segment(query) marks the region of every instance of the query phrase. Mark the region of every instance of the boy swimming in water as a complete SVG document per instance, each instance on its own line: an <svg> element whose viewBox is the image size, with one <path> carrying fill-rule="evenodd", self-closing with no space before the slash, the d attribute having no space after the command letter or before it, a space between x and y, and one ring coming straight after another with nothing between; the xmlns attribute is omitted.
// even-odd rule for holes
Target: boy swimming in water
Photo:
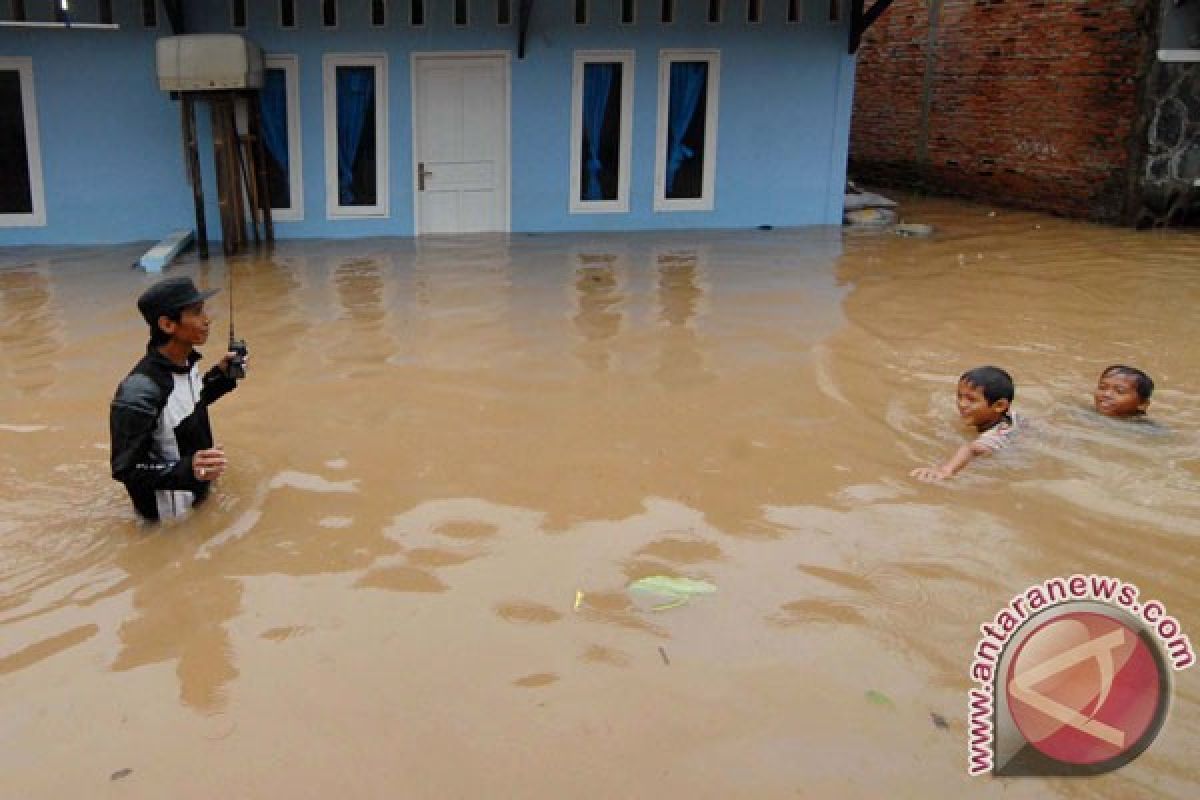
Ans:
<svg viewBox="0 0 1200 800"><path fill-rule="evenodd" d="M1123 365L1113 365L1106 368L1100 375L1094 395L1094 403L1096 411L1106 416L1117 418L1129 418L1144 417L1154 389L1154 383L1146 373L1136 368Z"/></svg>
<svg viewBox="0 0 1200 800"><path fill-rule="evenodd" d="M1011 376L1005 371L995 366L985 366L966 371L959 377L956 400L959 416L979 434L973 441L960 447L950 459L940 466L916 468L909 475L925 482L935 482L951 478L977 456L990 454L1006 447L1017 428L1017 421L1010 412L1014 394L1014 385Z"/></svg>

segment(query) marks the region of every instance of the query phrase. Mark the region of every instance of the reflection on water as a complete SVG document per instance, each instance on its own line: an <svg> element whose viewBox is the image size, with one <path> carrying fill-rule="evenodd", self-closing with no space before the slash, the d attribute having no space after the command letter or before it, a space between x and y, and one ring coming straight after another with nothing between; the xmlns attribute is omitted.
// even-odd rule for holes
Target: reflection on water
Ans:
<svg viewBox="0 0 1200 800"><path fill-rule="evenodd" d="M699 272L699 255L693 251L670 251L656 254L655 258L658 281L657 289L660 319L665 327L659 358L658 377L666 386L671 387L693 383L704 376L704 360L696 327L705 293Z"/></svg>
<svg viewBox="0 0 1200 800"><path fill-rule="evenodd" d="M583 342L579 350L579 357L590 369L601 372L608 371L612 366L613 353L609 341L620 332L623 316L621 308L624 298L619 284L617 255L606 253L579 253L576 273L577 311L573 317L579 336Z"/></svg>
<svg viewBox="0 0 1200 800"><path fill-rule="evenodd" d="M27 395L39 395L49 388L55 379L60 366L56 355L61 348L61 329L63 324L54 302L52 287L47 275L48 265L43 263L0 267L0 346L9 354L5 359L5 370L0 374L5 382Z"/></svg>
<svg viewBox="0 0 1200 800"><path fill-rule="evenodd" d="M233 282L238 331L252 347L250 379L211 412L232 465L205 507L183 524L140 529L108 470L106 402L145 344L133 299L154 278L129 269L133 247L0 253L0 668L8 790L18 797L92 796L106 775L132 768L120 785L142 796L214 797L240 786L259 796L386 796L403 784L416 796L644 796L649 790L723 797L862 797L1195 797L1200 779L1191 754L1200 731L1200 669L1178 674L1169 725L1148 753L1119 772L1083 783L967 781L964 768L966 672L980 624L1029 583L1077 571L1117 574L1163 602L1190 633L1200 627L1200 592L1194 578L1200 526L1200 360L1195 358L1196 239L1174 234L1150 236L924 200L905 212L939 228L929 240L827 230L282 242L268 255L200 263L188 255L174 270L218 288ZM1035 422L1019 446L941 486L918 484L906 476L964 441L952 401L956 375L983 362L1005 366L1017 379L1016 408ZM1154 429L1097 418L1086 404L1101 368L1131 362L1155 376ZM626 591L630 582L656 574L706 580L718 591L661 612ZM228 295L218 295L208 362L222 349ZM886 710L863 699L871 691L893 700Z"/></svg>

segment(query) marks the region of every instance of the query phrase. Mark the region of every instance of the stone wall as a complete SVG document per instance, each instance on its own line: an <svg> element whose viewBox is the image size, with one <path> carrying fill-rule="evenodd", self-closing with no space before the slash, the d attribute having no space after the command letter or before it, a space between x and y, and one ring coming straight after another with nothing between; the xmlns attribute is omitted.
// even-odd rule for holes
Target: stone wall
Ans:
<svg viewBox="0 0 1200 800"><path fill-rule="evenodd" d="M1146 145L1142 168L1137 175L1140 197L1135 223L1140 227L1158 227L1170 225L1200 224L1200 155L1200 64L1157 64L1152 68L1148 81L1145 101Z"/></svg>
<svg viewBox="0 0 1200 800"><path fill-rule="evenodd" d="M850 175L867 184L894 185L1107 222L1130 221L1139 185L1132 178L1147 151L1140 122L1146 103L1143 76L1152 63L1158 0L897 0L866 35L860 53L850 148ZM1170 102L1159 126L1169 137L1177 105Z"/></svg>

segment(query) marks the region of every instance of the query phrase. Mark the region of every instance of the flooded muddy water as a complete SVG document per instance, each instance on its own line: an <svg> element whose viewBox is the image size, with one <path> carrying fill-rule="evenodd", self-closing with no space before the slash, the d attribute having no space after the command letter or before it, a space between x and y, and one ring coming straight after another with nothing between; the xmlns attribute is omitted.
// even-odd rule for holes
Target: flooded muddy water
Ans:
<svg viewBox="0 0 1200 800"><path fill-rule="evenodd" d="M941 201L910 200L904 216L938 226L929 239L837 229L280 242L270 255L201 262L189 254L170 271L218 288L234 273L237 328L251 348L250 378L211 410L231 465L208 502L184 522L139 526L122 488L109 478L107 402L146 344L134 298L155 279L129 267L142 247L0 250L0 797L414 797L1195 797L1200 794L1200 668L1175 673L1168 722L1149 751L1122 770L1089 780L967 777L968 671L982 625L1027 585L1076 572L1118 576L1158 599L1200 645L1200 327L1200 240L1194 235L1136 233ZM936 486L908 477L967 441L953 406L957 374L984 363L1009 369L1028 429L1013 447ZM1116 361L1143 367L1159 384L1149 413L1160 428L1110 422L1088 410L1100 369ZM666 609L630 593L629 583L654 574L703 580L717 589ZM217 332L205 363L219 352L228 313L225 292L210 302Z"/></svg>

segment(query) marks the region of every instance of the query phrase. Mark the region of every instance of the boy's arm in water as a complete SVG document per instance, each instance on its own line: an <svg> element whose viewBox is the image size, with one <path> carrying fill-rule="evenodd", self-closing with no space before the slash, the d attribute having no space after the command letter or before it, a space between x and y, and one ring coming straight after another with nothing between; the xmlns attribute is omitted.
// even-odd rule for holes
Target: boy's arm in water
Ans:
<svg viewBox="0 0 1200 800"><path fill-rule="evenodd" d="M925 482L936 482L950 478L959 472L976 456L990 454L993 450L977 440L961 446L950 459L940 466L936 467L924 467L915 469L910 472L910 476Z"/></svg>

